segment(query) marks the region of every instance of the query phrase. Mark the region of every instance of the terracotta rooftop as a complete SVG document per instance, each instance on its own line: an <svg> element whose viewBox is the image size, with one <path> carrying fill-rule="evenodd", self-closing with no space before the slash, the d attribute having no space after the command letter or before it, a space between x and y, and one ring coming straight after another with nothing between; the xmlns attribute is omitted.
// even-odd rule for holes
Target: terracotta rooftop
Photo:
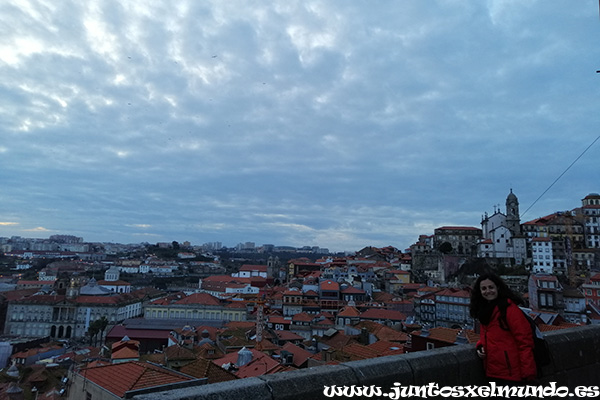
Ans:
<svg viewBox="0 0 600 400"><path fill-rule="evenodd" d="M281 349L289 352L293 354L293 365L297 367L301 366L305 363L307 359L313 356L314 354L298 346L288 342L284 345Z"/></svg>
<svg viewBox="0 0 600 400"><path fill-rule="evenodd" d="M21 358L25 358L52 351L57 350L62 348L62 346L57 345L53 345L51 346L45 347L41 347L30 349L16 353L14 353L11 357L12 359Z"/></svg>
<svg viewBox="0 0 600 400"><path fill-rule="evenodd" d="M306 296L311 297L318 297L318 293L316 291L312 290L305 291L303 295L306 297Z"/></svg>
<svg viewBox="0 0 600 400"><path fill-rule="evenodd" d="M480 228L465 226L445 226L434 229L437 231L438 229L441 230L464 230L477 231L481 231L481 229Z"/></svg>
<svg viewBox="0 0 600 400"><path fill-rule="evenodd" d="M455 329L443 327L436 327L434 328L430 328L428 337L433 339L448 343L455 343L457 335L461 329ZM471 330L465 330L466 336L469 344L476 343L479 339L480 335ZM415 335L421 336L422 331L414 332L412 333Z"/></svg>
<svg viewBox="0 0 600 400"><path fill-rule="evenodd" d="M312 322L313 318L314 317L310 315L305 312L301 312L303 313L300 313L293 315L292 319L293 321L302 322Z"/></svg>
<svg viewBox="0 0 600 400"><path fill-rule="evenodd" d="M360 318L369 319L385 320L398 321L402 321L406 320L406 315L403 313L398 311L392 310L379 309L371 308L361 313Z"/></svg>
<svg viewBox="0 0 600 400"><path fill-rule="evenodd" d="M180 300L175 302L175 304L188 304L209 305L219 305L221 304L219 300L213 296L207 293L194 293Z"/></svg>
<svg viewBox="0 0 600 400"><path fill-rule="evenodd" d="M273 323L289 325L292 323L292 320L288 318L281 316L274 315L270 315L269 317L268 315L268 322Z"/></svg>
<svg viewBox="0 0 600 400"><path fill-rule="evenodd" d="M393 342L405 342L408 340L408 336L405 332L397 331L389 327L373 321L361 321L353 327L359 329L365 328L372 334L380 341Z"/></svg>
<svg viewBox="0 0 600 400"><path fill-rule="evenodd" d="M271 373L279 371L280 364L275 360L263 352L253 349L245 349L252 353L252 360L248 364L241 366L237 372L234 372L237 377L242 378L257 376ZM218 366L229 364L236 364L238 359L238 352L232 352L219 359L211 361Z"/></svg>
<svg viewBox="0 0 600 400"><path fill-rule="evenodd" d="M226 325L225 324L226 328L234 329L243 328L251 328L256 326L257 325L253 322L249 321L229 321Z"/></svg>
<svg viewBox="0 0 600 400"><path fill-rule="evenodd" d="M171 361L182 360L192 360L196 358L196 356L193 351L185 347L177 345L166 347L165 352L167 360Z"/></svg>
<svg viewBox="0 0 600 400"><path fill-rule="evenodd" d="M267 265L251 265L245 264L243 265L242 265L239 271L252 271L267 272Z"/></svg>
<svg viewBox="0 0 600 400"><path fill-rule="evenodd" d="M134 361L81 369L78 374L91 381L120 398L124 397L126 392L141 389L171 384L193 380L194 378L148 363Z"/></svg>
<svg viewBox="0 0 600 400"><path fill-rule="evenodd" d="M120 339L127 335L129 338L138 340L143 339L167 339L169 335L169 331L165 330L143 329L129 329L122 325L116 325L107 333L106 338L109 339Z"/></svg>
<svg viewBox="0 0 600 400"><path fill-rule="evenodd" d="M461 290L445 289L435 293L436 296L440 296L457 297L470 298L470 293L466 290Z"/></svg>
<svg viewBox="0 0 600 400"><path fill-rule="evenodd" d="M380 340L367 346L369 348L374 351L378 353L378 356L384 356L400 354L404 354L404 349L403 345L393 342L382 340Z"/></svg>
<svg viewBox="0 0 600 400"><path fill-rule="evenodd" d="M347 317L357 317L361 314L360 313L355 307L351 306L348 306L338 313L338 316Z"/></svg>
<svg viewBox="0 0 600 400"><path fill-rule="evenodd" d="M345 345L341 350L350 356L352 360L368 359L373 358L380 356L380 355L377 351L373 349L355 342Z"/></svg>
<svg viewBox="0 0 600 400"><path fill-rule="evenodd" d="M124 359L135 359L139 358L139 341L131 340L126 340L113 343L111 347L111 359L115 360Z"/></svg>
<svg viewBox="0 0 600 400"><path fill-rule="evenodd" d="M351 286L342 290L342 293L345 294L363 294L367 293L363 290Z"/></svg>
<svg viewBox="0 0 600 400"><path fill-rule="evenodd" d="M279 340L288 341L301 340L305 339L303 337L291 331L277 330L276 329L275 333Z"/></svg>
<svg viewBox="0 0 600 400"><path fill-rule="evenodd" d="M321 282L320 286L321 290L335 291L339 291L339 284L336 282L329 280Z"/></svg>
<svg viewBox="0 0 600 400"><path fill-rule="evenodd" d="M236 375L215 364L210 360L199 358L194 361L180 368L180 372L197 378L207 378L209 384L237 379Z"/></svg>

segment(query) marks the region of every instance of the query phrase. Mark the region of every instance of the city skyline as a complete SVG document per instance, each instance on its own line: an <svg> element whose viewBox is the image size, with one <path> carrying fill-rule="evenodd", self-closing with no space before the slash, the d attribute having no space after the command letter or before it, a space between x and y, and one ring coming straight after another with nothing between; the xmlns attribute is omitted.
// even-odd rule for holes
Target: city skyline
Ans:
<svg viewBox="0 0 600 400"><path fill-rule="evenodd" d="M600 32L597 1L522 2L507 0L423 3L318 2L278 1L263 5L240 2L155 2L144 4L103 1L53 3L12 0L0 5L4 29L0 41L1 133L0 160L0 236L40 237L68 233L92 242L130 243L175 241L267 244L323 247L335 252L390 245L402 250L440 225L479 226L481 215L502 206L511 188L519 199L523 221L579 207L583 197L600 189L594 185L599 157L597 100L600 60L596 43Z"/></svg>

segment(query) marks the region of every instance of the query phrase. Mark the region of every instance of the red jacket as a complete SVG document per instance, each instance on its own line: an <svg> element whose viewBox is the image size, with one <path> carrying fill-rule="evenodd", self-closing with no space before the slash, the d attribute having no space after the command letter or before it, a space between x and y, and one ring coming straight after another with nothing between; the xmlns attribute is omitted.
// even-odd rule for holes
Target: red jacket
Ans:
<svg viewBox="0 0 600 400"><path fill-rule="evenodd" d="M508 300L509 304L506 315L509 331L502 329L499 322L500 312L497 306L493 311L489 325L481 325L480 338L476 347L483 346L486 356L483 361L487 377L514 381L531 380L536 379L536 366L533 354L533 337L530 325L525 316L518 306Z"/></svg>

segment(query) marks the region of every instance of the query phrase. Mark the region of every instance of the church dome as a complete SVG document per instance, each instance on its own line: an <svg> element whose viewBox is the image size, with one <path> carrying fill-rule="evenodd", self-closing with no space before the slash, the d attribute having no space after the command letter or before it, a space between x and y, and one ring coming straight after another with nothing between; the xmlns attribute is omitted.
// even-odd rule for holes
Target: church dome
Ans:
<svg viewBox="0 0 600 400"><path fill-rule="evenodd" d="M517 197L512 191L512 189L510 189L510 192L508 196L507 197L507 201L518 201Z"/></svg>
<svg viewBox="0 0 600 400"><path fill-rule="evenodd" d="M102 286L98 285L96 279L91 278L88 283L80 289L80 294L83 295L93 296L104 295L109 295L113 293L112 291Z"/></svg>

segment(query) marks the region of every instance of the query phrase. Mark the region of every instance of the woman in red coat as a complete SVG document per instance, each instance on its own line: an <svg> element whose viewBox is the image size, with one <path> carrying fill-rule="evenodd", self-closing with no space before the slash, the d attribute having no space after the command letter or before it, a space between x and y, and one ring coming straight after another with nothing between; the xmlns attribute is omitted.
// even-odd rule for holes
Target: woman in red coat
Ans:
<svg viewBox="0 0 600 400"><path fill-rule="evenodd" d="M534 343L531 328L524 314L517 305L521 303L520 298L511 291L501 278L491 273L482 274L476 281L471 294L470 312L472 317L478 319L481 325L480 338L477 344L477 354L483 359L486 376L498 383L505 384L513 384L520 382L533 381L536 377L536 366L533 354Z"/></svg>

